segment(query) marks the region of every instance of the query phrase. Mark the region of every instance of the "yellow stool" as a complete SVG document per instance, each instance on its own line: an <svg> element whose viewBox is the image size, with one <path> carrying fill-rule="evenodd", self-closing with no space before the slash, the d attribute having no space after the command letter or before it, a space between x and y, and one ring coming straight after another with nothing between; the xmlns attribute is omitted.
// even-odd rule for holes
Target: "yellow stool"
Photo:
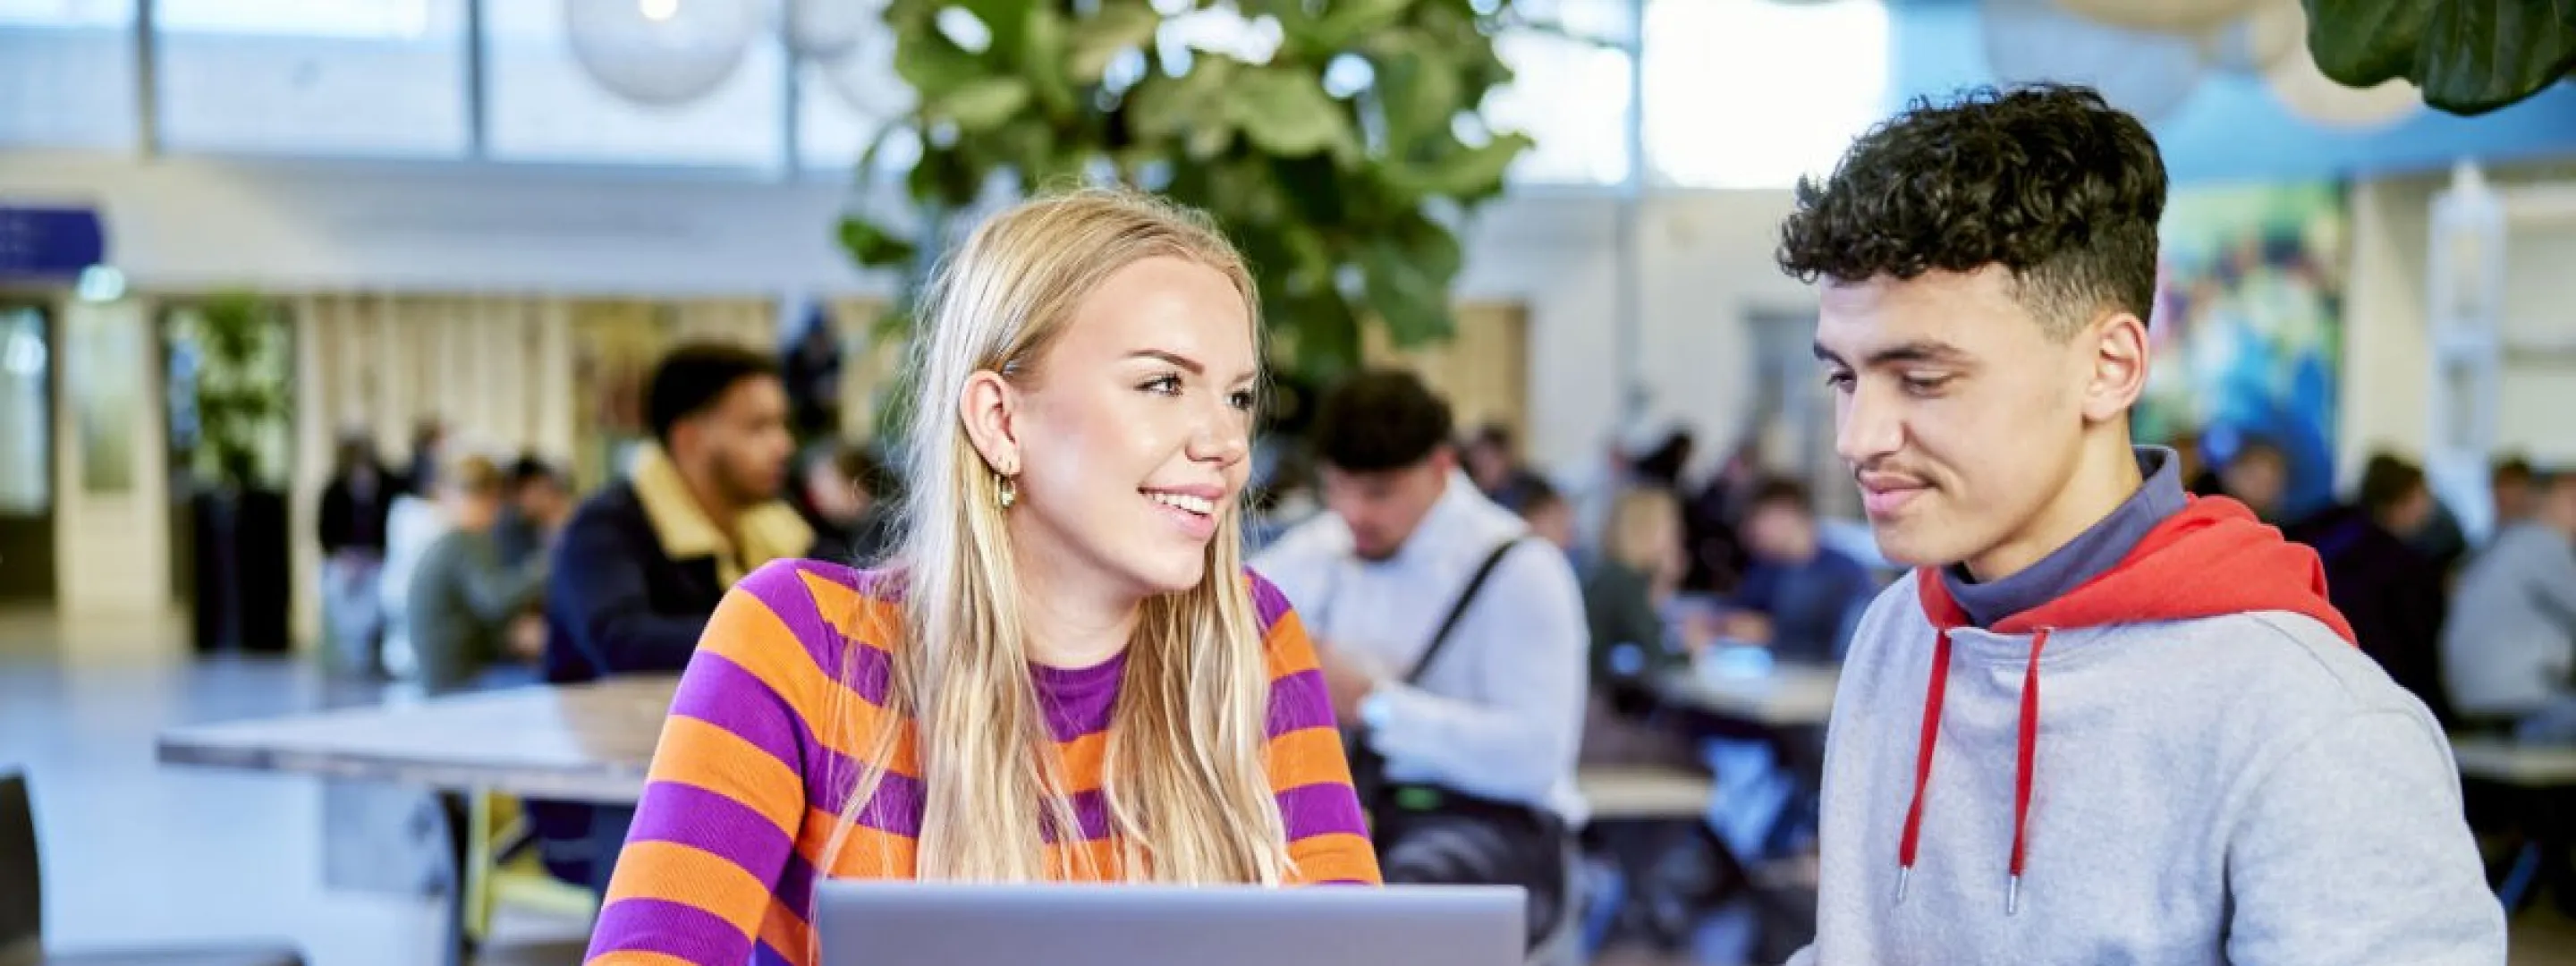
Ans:
<svg viewBox="0 0 2576 966"><path fill-rule="evenodd" d="M527 839L529 832L518 798L486 792L471 797L465 875L466 933L471 942L482 943L488 939L495 910L502 902L550 914L588 919L596 915L601 899L585 886L565 882L549 875L533 848L507 859L502 858Z"/></svg>

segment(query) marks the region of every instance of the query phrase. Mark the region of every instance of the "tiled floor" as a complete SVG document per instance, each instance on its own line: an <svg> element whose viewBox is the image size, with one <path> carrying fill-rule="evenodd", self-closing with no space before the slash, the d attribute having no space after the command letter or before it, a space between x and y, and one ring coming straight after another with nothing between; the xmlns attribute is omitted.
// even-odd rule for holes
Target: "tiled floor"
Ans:
<svg viewBox="0 0 2576 966"><path fill-rule="evenodd" d="M374 694L329 688L300 661L190 660L176 653L177 627L150 621L62 628L52 621L0 615L0 769L23 766L33 778L46 864L48 941L57 948L273 937L300 944L313 966L430 966L436 962L439 910L428 897L326 887L325 788L316 780L159 765L153 760L152 736L167 725L255 716L376 698ZM517 916L496 927L507 950L486 960L534 966L573 958L563 943L581 924ZM2515 922L2514 966L2576 966L2576 924L2543 910ZM399 824L398 802L373 815L330 809L332 821ZM1679 966L1653 957L1616 954L1602 961L1627 966ZM401 856L391 842L376 854Z"/></svg>
<svg viewBox="0 0 2576 966"><path fill-rule="evenodd" d="M301 662L270 660L188 661L163 642L177 640L177 630L148 622L67 628L18 615L0 618L0 768L22 768L30 775L43 851L48 946L62 950L232 939L286 939L301 946L313 966L431 966L436 960L439 908L426 896L325 888L325 786L316 780L157 764L152 739L165 726L278 713L374 698L374 694L334 692ZM562 937L567 925L520 919L503 924L504 935L531 940ZM388 826L396 817L359 815L354 819Z"/></svg>

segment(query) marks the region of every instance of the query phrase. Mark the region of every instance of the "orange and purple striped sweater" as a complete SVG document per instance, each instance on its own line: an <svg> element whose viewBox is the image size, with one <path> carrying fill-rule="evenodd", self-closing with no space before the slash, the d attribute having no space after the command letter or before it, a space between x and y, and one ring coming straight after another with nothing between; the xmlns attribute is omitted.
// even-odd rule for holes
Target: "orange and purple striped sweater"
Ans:
<svg viewBox="0 0 2576 966"><path fill-rule="evenodd" d="M881 727L892 640L860 628L900 628L899 595L880 575L812 561L780 561L755 571L729 592L709 624L678 688L589 950L591 966L808 964L811 898L818 859ZM1252 581L1271 681L1266 767L1285 822L1297 883L1380 881L1312 645L1281 592L1255 575ZM1114 868L1107 810L1099 791L1106 738L1124 658L1083 670L1031 669L1062 759L1084 841L1102 868ZM905 725L885 778L827 874L861 878L911 868L924 799L909 725ZM1059 851L1050 863L1060 874L1068 867Z"/></svg>

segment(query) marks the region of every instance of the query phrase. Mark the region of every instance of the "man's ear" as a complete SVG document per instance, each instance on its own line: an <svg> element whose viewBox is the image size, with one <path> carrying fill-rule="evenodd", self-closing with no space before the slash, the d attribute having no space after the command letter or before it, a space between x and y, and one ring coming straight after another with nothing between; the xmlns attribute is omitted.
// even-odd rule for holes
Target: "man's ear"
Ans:
<svg viewBox="0 0 2576 966"><path fill-rule="evenodd" d="M1020 472L1020 447L1016 434L1015 419L1019 403L1018 390L1000 374L989 370L980 370L969 376L960 398L961 417L970 441L992 471L1006 477L1015 476Z"/></svg>
<svg viewBox="0 0 2576 966"><path fill-rule="evenodd" d="M2105 422L2127 414L2144 392L2152 353L2146 322L2131 312L2115 312L2090 326L2078 338L2090 344L2089 377L2084 390L2083 415L2088 422Z"/></svg>

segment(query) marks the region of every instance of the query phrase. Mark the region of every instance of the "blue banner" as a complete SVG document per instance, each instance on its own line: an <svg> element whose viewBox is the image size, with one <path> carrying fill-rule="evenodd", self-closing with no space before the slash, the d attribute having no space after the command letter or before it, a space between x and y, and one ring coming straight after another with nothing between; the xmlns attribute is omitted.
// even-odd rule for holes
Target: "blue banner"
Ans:
<svg viewBox="0 0 2576 966"><path fill-rule="evenodd" d="M75 280L84 269L106 262L104 228L94 209L57 207L17 207L0 205L0 280Z"/></svg>

